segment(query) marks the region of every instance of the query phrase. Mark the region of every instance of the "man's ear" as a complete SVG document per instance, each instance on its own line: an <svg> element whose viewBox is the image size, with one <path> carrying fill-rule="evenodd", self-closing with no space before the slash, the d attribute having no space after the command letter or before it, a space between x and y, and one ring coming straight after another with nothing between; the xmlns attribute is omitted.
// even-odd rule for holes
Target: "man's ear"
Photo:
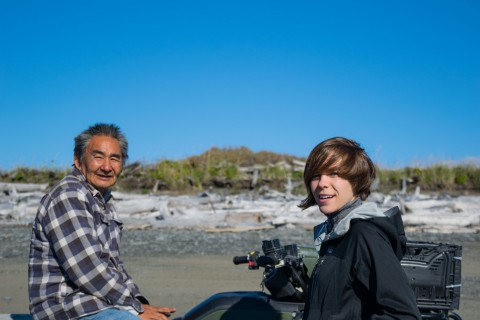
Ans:
<svg viewBox="0 0 480 320"><path fill-rule="evenodd" d="M74 164L76 168L80 170L81 168L81 164L79 159L75 156L74 157Z"/></svg>

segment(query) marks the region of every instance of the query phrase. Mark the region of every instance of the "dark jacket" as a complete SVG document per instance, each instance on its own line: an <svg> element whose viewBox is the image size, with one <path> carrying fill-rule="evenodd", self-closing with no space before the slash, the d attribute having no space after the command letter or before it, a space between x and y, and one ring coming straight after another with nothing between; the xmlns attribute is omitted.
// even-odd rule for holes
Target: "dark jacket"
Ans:
<svg viewBox="0 0 480 320"><path fill-rule="evenodd" d="M310 285L303 320L322 319L328 320L341 319L421 319L414 294L399 260L403 257L406 241L403 230L403 226L398 208L384 213L378 210L374 203L365 203L355 209L345 217L341 221L329 235L325 235L326 225L319 225L316 229L316 242L320 245L318 262L312 273Z"/></svg>

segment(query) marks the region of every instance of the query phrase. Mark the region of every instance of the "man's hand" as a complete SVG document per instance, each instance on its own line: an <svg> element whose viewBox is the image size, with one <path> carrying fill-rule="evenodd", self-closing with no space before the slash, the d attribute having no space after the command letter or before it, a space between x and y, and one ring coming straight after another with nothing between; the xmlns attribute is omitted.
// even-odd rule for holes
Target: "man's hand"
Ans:
<svg viewBox="0 0 480 320"><path fill-rule="evenodd" d="M175 308L164 307L160 307L144 304L143 303L144 312L138 315L139 318L145 320L167 320L172 313L176 312Z"/></svg>

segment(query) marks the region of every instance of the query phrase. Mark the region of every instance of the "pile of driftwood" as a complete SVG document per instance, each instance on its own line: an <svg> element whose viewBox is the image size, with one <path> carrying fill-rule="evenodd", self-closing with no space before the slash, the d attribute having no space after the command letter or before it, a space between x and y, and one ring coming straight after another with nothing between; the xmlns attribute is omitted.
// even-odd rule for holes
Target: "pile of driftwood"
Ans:
<svg viewBox="0 0 480 320"><path fill-rule="evenodd" d="M34 184L8 183L0 182L0 221L22 221L31 217L35 214L38 205L41 198L48 188L48 184Z"/></svg>
<svg viewBox="0 0 480 320"><path fill-rule="evenodd" d="M234 195L210 192L203 192L193 195L183 195L175 196L152 194L113 193L118 213L127 228L165 228L194 229L212 232L225 232L280 228L310 228L326 219L315 206L303 211L297 206L304 197L292 195L289 183L285 191L281 192L266 189L256 190ZM467 196L453 197L446 195L421 195L418 189L413 195L401 191L390 194L372 193L367 201L375 202L384 210L396 205L402 209L405 226L408 231L448 233L463 232L480 232L480 196ZM33 220L41 198L49 187L45 184L0 183L0 223L30 224Z"/></svg>

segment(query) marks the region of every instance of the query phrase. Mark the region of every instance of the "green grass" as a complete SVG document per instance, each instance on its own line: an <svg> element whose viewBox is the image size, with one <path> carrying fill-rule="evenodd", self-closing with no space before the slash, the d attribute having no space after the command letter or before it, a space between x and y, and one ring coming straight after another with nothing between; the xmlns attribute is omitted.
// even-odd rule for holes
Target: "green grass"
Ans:
<svg viewBox="0 0 480 320"><path fill-rule="evenodd" d="M380 188L387 190L401 189L402 181L404 179L408 180L407 191L419 186L423 191L434 192L457 193L476 193L480 192L480 167L472 165L456 165L454 166L442 164L436 164L422 168L418 167L408 167L401 169L380 169L378 174L380 181Z"/></svg>
<svg viewBox="0 0 480 320"><path fill-rule="evenodd" d="M254 152L244 147L239 148L212 148L200 155L176 161L168 160L162 160L154 164L145 165L138 163L129 164L125 167L121 178L115 188L124 191L149 193L153 191L183 193L196 192L213 188L226 188L232 192L240 192L245 190L256 189L266 186L283 192L286 181L290 179L295 185L294 193L304 194L302 170L292 164L294 160L306 161L306 159L283 154L278 154L266 151ZM467 194L480 193L480 165L455 165L435 164L428 167L407 167L398 169L378 168L379 191L386 193L401 189L403 180L408 182L407 191L412 192L418 186L424 192ZM38 169L19 167L6 172L0 172L0 181L7 182L32 183L48 183L52 185L63 177L71 169L54 169L50 168ZM253 181L254 171L257 179Z"/></svg>

